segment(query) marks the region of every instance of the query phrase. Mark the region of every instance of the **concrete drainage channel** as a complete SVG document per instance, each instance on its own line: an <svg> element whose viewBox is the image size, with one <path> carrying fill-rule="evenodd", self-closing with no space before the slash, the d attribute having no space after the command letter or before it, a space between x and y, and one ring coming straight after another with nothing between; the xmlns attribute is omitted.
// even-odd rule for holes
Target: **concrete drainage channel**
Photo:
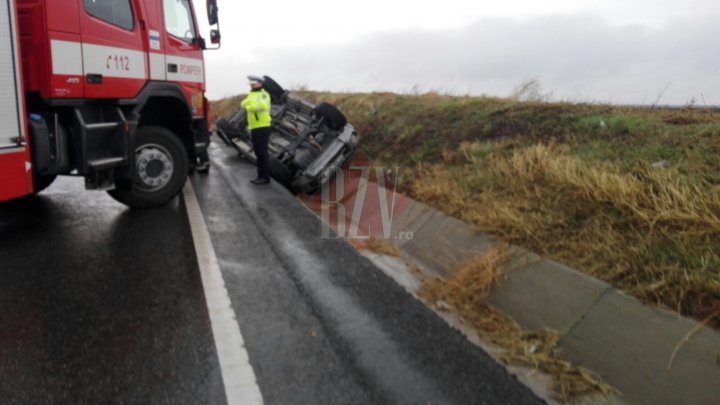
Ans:
<svg viewBox="0 0 720 405"><path fill-rule="evenodd" d="M510 246L513 263L490 292L487 303L516 322L525 330L551 330L561 335L557 347L562 357L597 374L616 389L617 393L606 399L591 398L584 402L648 404L671 403L720 404L720 333L693 320L663 309L649 306L603 282L564 265L541 257L520 247ZM346 173L340 184L330 184L324 196L300 197L301 201L341 236L345 237L367 257L416 297L420 282L412 267L418 267L423 273L436 277L449 277L462 264L488 251L500 242L491 235L476 233L471 226L414 200L391 191L363 177L362 169L355 177ZM548 402L554 402L547 376L538 378L535 371L510 367L510 371ZM366 236L387 239L400 249L404 260L363 251ZM498 350L480 341L475 333L463 327L452 315L436 311L442 317L490 354L499 358ZM370 167L367 157L361 157L353 166Z"/></svg>

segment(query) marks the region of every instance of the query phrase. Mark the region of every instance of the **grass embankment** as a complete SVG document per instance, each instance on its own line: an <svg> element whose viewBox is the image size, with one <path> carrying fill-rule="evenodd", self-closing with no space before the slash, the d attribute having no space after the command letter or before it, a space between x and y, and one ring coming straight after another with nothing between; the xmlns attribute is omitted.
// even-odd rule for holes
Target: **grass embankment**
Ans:
<svg viewBox="0 0 720 405"><path fill-rule="evenodd" d="M237 95L230 97L224 98L220 100L211 101L212 113L215 118L229 118L239 109L240 103L245 97L245 95Z"/></svg>
<svg viewBox="0 0 720 405"><path fill-rule="evenodd" d="M404 96L389 94L334 94L301 92L307 99L332 102L345 112L362 137L364 151L383 164L402 167L401 188L415 198L509 241L539 252L606 281L639 298L700 319L719 315L720 303L720 112L692 110L672 111L581 105L521 102L507 99L439 96L435 94ZM233 98L215 106L218 115L227 114L224 109L238 104ZM717 317L711 324L720 327Z"/></svg>

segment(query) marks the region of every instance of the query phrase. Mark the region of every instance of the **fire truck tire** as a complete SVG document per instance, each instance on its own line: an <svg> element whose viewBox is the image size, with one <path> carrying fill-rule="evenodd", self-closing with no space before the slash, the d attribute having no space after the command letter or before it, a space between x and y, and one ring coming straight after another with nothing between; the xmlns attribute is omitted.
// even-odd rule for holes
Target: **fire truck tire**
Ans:
<svg viewBox="0 0 720 405"><path fill-rule="evenodd" d="M34 193L36 194L41 192L50 186L54 181L57 177L57 175L34 175L33 178Z"/></svg>
<svg viewBox="0 0 720 405"><path fill-rule="evenodd" d="M189 163L186 149L180 139L171 131L165 128L156 126L146 126L138 129L135 153L135 166L132 181L116 179L116 189L107 192L116 200L133 208L150 208L164 205L176 196L181 190L186 180L189 169Z"/></svg>

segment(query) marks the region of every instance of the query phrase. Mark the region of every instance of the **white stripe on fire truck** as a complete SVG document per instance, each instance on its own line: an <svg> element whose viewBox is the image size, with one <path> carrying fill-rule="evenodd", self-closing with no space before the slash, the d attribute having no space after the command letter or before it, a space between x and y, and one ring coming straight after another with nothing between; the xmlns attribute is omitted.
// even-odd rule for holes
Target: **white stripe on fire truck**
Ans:
<svg viewBox="0 0 720 405"><path fill-rule="evenodd" d="M83 75L82 62L82 49L81 44L77 42L73 42L57 40L51 40L51 50L53 74L62 75Z"/></svg>
<svg viewBox="0 0 720 405"><path fill-rule="evenodd" d="M200 83L204 83L204 70L203 61L200 59L187 58L170 55L166 55L166 62L168 65L173 64L177 66L177 72L175 73L168 71L167 76L167 81L179 81Z"/></svg>
<svg viewBox="0 0 720 405"><path fill-rule="evenodd" d="M167 68L166 67L166 58L164 54L151 52L149 55L150 67L150 76L151 80L156 80L165 81Z"/></svg>
<svg viewBox="0 0 720 405"><path fill-rule="evenodd" d="M0 147L0 155L10 154L17 153L24 153L24 146L16 147L6 147L2 146L4 147Z"/></svg>
<svg viewBox="0 0 720 405"><path fill-rule="evenodd" d="M145 52L122 48L82 43L84 72L87 74L100 74L104 77L135 79L147 79L146 56Z"/></svg>
<svg viewBox="0 0 720 405"><path fill-rule="evenodd" d="M188 58L149 52L150 67L146 66L146 53L125 48L105 46L71 41L51 40L53 74L68 75L101 74L105 77L140 79L147 79L149 74L150 80L162 80L199 83L204 83L204 68L202 59ZM172 64L178 72L169 72L167 67Z"/></svg>

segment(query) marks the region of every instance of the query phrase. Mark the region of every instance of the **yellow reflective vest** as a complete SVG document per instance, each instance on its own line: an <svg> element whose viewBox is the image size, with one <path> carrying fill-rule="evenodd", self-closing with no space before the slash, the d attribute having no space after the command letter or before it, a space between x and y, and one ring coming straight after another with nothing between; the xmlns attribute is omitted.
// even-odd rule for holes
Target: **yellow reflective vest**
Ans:
<svg viewBox="0 0 720 405"><path fill-rule="evenodd" d="M263 89L255 91L251 91L241 103L241 108L245 109L247 113L247 120L249 129L252 130L258 128L270 127L272 121L270 113L271 105L270 95Z"/></svg>

